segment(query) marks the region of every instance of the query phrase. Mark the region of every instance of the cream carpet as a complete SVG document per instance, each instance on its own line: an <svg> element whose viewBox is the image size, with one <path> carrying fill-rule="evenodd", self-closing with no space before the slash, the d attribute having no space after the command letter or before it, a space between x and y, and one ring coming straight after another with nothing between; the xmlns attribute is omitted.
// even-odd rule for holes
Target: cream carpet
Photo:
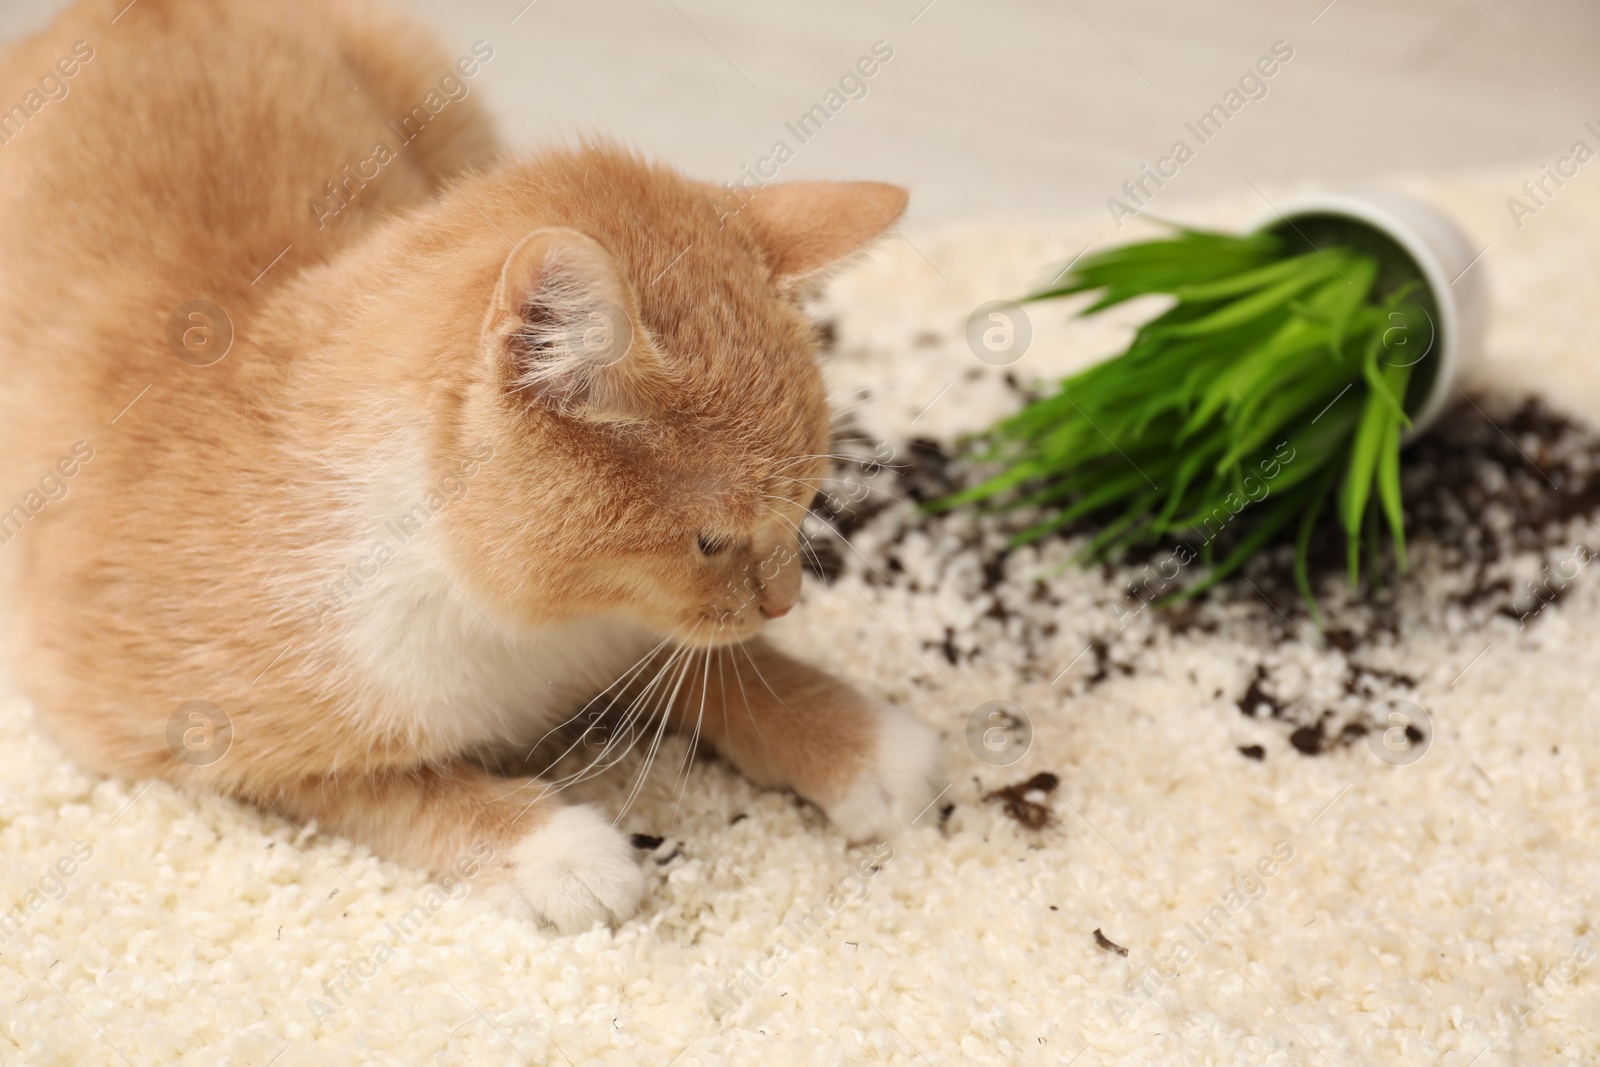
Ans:
<svg viewBox="0 0 1600 1067"><path fill-rule="evenodd" d="M1600 773L1595 654L1600 586L1585 564L1599 544L1590 431L1551 413L1600 419L1591 312L1600 276L1600 177L1582 171L1518 230L1505 204L1537 164L1523 172L1411 183L1464 220L1479 246L1498 301L1488 355L1463 404L1406 478L1418 510L1414 574L1370 603L1346 602L1328 580L1329 638L1320 640L1275 567L1257 567L1196 608L1165 616L1126 595L1145 562L1102 571L1062 568L1073 540L997 557L1004 533L965 515L927 521L896 496L929 491L951 475L921 438L947 442L1018 403L1004 376L1047 377L1113 349L1125 326L1065 323L1058 308L1035 308L1030 353L1011 369L980 364L963 340L965 315L983 301L1024 292L1049 264L1139 233L1098 218L1034 227L998 223L907 235L835 283L823 307L837 337L828 368L858 452L900 469L834 487L856 516L849 546L818 544L834 580L809 582L802 608L776 627L783 640L942 731L950 788L890 846L848 848L813 809L749 786L717 761L699 762L678 793L682 743L667 748L623 826L638 835L651 885L642 914L619 929L563 938L493 914L334 837L161 784L99 780L74 769L17 698L0 718L0 1032L0 1062L27 1064L859 1064L1576 1064L1600 1061L1600 966L1595 965L1600 826L1590 792ZM1268 209L1254 193L1230 203L1162 205L1171 218L1242 226ZM1033 727L1025 755L1023 727L968 740L968 721L991 700ZM1541 611L1524 584L1564 564L1570 577ZM619 767L588 796L616 805L638 762Z"/></svg>

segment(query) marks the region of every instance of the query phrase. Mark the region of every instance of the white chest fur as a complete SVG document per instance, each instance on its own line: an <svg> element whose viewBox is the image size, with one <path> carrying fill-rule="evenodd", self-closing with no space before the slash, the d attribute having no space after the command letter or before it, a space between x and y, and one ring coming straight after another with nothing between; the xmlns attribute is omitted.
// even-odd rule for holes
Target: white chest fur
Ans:
<svg viewBox="0 0 1600 1067"><path fill-rule="evenodd" d="M430 536L418 536L362 584L338 614L344 653L394 733L422 737L461 752L499 743L531 741L578 711L583 703L612 684L654 647L655 639L635 626L604 618L585 619L522 634L495 620L443 571Z"/></svg>

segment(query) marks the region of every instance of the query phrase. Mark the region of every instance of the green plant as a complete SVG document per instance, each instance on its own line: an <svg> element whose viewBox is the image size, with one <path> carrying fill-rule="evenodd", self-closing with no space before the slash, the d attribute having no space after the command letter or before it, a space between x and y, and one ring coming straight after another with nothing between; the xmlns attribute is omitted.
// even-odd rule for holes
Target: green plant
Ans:
<svg viewBox="0 0 1600 1067"><path fill-rule="evenodd" d="M938 510L981 501L998 508L1041 507L1046 516L1015 536L1015 543L1032 541L1087 516L1104 522L1079 555L1084 562L1111 558L1135 543L1191 534L1205 539L1201 555L1210 573L1167 599L1193 596L1241 567L1252 554L1294 528L1296 583L1314 615L1316 608L1307 570L1309 538L1331 495L1346 540L1349 581L1358 586L1364 555L1374 580L1380 575L1381 524L1386 525L1398 570L1406 568L1399 457L1408 389L1432 322L1414 280L1389 285L1392 269L1375 254L1343 246L1297 251L1288 239L1266 231L1241 237L1179 228L1172 237L1117 248L1089 257L1053 286L1027 298L1036 301L1098 291L1085 316L1147 294L1165 294L1173 304L1139 329L1125 352L1073 376L979 438L976 457L1004 468L985 482L932 504ZM1221 560L1213 560L1213 543L1228 527L1230 548Z"/></svg>

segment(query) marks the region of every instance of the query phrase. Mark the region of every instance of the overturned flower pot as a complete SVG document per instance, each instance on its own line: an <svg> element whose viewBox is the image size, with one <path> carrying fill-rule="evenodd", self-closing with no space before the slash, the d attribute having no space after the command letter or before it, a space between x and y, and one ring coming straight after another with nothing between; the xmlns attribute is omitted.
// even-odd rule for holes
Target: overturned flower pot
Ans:
<svg viewBox="0 0 1600 1067"><path fill-rule="evenodd" d="M1427 428L1450 403L1481 356L1489 309L1488 289L1481 255L1454 221L1430 204L1381 189L1305 195L1287 202L1261 223L1261 229L1281 235L1294 247L1347 246L1368 252L1381 263L1377 289L1389 292L1409 282L1421 283L1417 303L1427 315L1425 334L1390 345L1390 359L1399 359L1403 345L1410 345L1417 364L1405 401L1413 424L1406 437L1413 439Z"/></svg>

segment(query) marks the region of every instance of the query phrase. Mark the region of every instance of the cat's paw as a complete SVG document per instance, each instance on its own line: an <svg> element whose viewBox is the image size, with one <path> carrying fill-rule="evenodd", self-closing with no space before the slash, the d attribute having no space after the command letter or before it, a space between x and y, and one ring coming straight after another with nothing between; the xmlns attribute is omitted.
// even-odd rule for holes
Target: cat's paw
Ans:
<svg viewBox="0 0 1600 1067"><path fill-rule="evenodd" d="M633 915L644 892L645 879L629 840L593 807L582 805L561 808L512 850L512 875L507 887L514 911L568 933L587 931L598 921L618 923Z"/></svg>
<svg viewBox="0 0 1600 1067"><path fill-rule="evenodd" d="M911 715L894 709L881 709L875 714L878 726L875 752L868 765L840 800L824 808L829 818L851 841L881 840L902 832L920 815L940 790L940 754L937 733Z"/></svg>

